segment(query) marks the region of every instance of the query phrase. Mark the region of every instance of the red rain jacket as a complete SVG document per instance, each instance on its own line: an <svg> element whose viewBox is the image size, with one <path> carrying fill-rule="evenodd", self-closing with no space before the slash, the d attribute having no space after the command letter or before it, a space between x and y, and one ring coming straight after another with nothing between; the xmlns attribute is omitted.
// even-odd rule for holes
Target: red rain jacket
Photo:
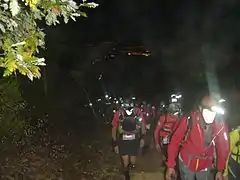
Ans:
<svg viewBox="0 0 240 180"><path fill-rule="evenodd" d="M195 171L200 171L210 167L213 165L214 155L216 152L216 167L218 171L224 170L226 162L229 152L229 144L228 129L225 123L221 121L221 122L216 119L210 128L212 128L212 140L209 146L205 148L204 141L204 137L199 125L198 121L202 117L200 112L193 112L192 115L192 128L190 133L180 150L179 157L184 163L184 164L188 166L190 170ZM168 160L166 164L170 168L174 168L176 164L176 158L178 155L180 145L184 137L187 130L187 118L184 118L180 123L178 127L173 135L170 143L168 147Z"/></svg>

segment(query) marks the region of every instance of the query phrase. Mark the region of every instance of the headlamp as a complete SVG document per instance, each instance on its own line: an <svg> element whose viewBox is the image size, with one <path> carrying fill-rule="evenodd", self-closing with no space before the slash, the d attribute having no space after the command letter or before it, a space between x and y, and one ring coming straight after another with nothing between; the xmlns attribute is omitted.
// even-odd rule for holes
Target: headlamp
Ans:
<svg viewBox="0 0 240 180"><path fill-rule="evenodd" d="M176 112L172 114L175 116L179 115L179 112Z"/></svg>
<svg viewBox="0 0 240 180"><path fill-rule="evenodd" d="M220 104L226 101L225 99L220 99L219 102Z"/></svg>
<svg viewBox="0 0 240 180"><path fill-rule="evenodd" d="M133 109L129 110L126 110L127 115L131 115L133 113Z"/></svg>
<svg viewBox="0 0 240 180"><path fill-rule="evenodd" d="M181 94L173 94L172 93L171 98L175 98L179 99L183 97L182 96Z"/></svg>
<svg viewBox="0 0 240 180"><path fill-rule="evenodd" d="M176 98L178 99L182 98L182 95L177 95Z"/></svg>
<svg viewBox="0 0 240 180"><path fill-rule="evenodd" d="M225 113L224 109L218 106L213 106L212 105L211 110L219 114L224 115Z"/></svg>

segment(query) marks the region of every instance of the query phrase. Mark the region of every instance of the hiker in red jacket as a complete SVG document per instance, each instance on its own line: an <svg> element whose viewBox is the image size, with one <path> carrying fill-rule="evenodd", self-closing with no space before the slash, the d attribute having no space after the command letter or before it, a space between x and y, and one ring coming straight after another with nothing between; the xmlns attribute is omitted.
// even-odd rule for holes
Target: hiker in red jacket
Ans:
<svg viewBox="0 0 240 180"><path fill-rule="evenodd" d="M115 153L120 154L123 164L123 168L125 177L128 177L129 173L129 166L131 167L135 167L136 159L136 157L138 153L139 148L143 147L144 143L143 138L145 135L145 124L142 112L139 108L135 108L133 103L128 99L125 99L121 107L114 115L112 122L112 140L113 146Z"/></svg>
<svg viewBox="0 0 240 180"><path fill-rule="evenodd" d="M181 105L178 101L174 102L172 102L172 98L166 112L166 113L160 116L159 121L155 129L155 133L154 134L156 149L160 152L162 152L162 159L164 162L167 158L167 147L170 141L172 135L175 131L179 124L179 122L181 114Z"/></svg>
<svg viewBox="0 0 240 180"><path fill-rule="evenodd" d="M194 112L188 117L182 119L178 127L173 135L170 143L168 147L168 158L167 163L168 169L166 175L166 179L170 180L172 175L176 175L175 171L176 161L178 155L179 163L178 168L180 173L181 180L214 180L214 175L212 171L215 167L217 171L215 176L215 180L223 180L223 172L229 152L229 146L228 129L225 123L222 118L224 113L221 109L217 101L213 98L208 95L202 99L201 104L198 110Z"/></svg>

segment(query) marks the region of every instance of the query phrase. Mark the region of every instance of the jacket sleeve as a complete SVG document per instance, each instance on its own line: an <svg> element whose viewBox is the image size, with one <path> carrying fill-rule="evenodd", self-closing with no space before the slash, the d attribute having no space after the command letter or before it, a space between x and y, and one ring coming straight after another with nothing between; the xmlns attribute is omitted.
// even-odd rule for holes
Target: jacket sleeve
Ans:
<svg viewBox="0 0 240 180"><path fill-rule="evenodd" d="M176 165L176 159L179 151L179 147L181 142L184 137L185 134L187 130L187 119L185 118L182 120L181 120L179 125L174 133L168 146L168 159L166 163L166 165L170 168L174 168Z"/></svg>
<svg viewBox="0 0 240 180"><path fill-rule="evenodd" d="M137 113L140 117L142 119L142 123L145 124L146 124L145 121L143 113L140 109L137 109Z"/></svg>
<svg viewBox="0 0 240 180"><path fill-rule="evenodd" d="M165 119L165 118L162 117L164 116L160 116L159 120L155 129L155 134L154 132L155 139L155 143L156 145L159 144L159 134L161 129L162 129Z"/></svg>
<svg viewBox="0 0 240 180"><path fill-rule="evenodd" d="M217 162L217 170L219 171L223 171L225 168L228 157L230 152L229 145L229 138L228 129L226 125L227 124L222 123L220 127L216 129L219 129L219 132L217 136L216 137L216 144Z"/></svg>
<svg viewBox="0 0 240 180"><path fill-rule="evenodd" d="M118 110L114 115L112 121L112 127L117 127L119 123L119 119L120 113Z"/></svg>

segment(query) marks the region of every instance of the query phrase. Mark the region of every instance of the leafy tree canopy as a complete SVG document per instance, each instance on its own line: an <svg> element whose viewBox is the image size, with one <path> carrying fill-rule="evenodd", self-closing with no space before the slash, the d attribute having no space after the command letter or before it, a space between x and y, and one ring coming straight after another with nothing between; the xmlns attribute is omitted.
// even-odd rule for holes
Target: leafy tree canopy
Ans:
<svg viewBox="0 0 240 180"><path fill-rule="evenodd" d="M45 35L43 30L38 25L37 20L44 20L48 26L54 25L54 26L60 23L59 18L63 18L64 22L68 23L70 19L76 22L76 18L82 16L87 17L86 13L82 11L82 7L93 8L97 7L98 4L84 0L80 3L78 3L73 0L0 0L0 67L4 68L4 72L3 76L8 76L18 71L20 73L27 76L31 80L41 77L40 68L41 66L45 66L45 59L42 57L38 57L39 49L45 47L45 43L44 39Z"/></svg>

